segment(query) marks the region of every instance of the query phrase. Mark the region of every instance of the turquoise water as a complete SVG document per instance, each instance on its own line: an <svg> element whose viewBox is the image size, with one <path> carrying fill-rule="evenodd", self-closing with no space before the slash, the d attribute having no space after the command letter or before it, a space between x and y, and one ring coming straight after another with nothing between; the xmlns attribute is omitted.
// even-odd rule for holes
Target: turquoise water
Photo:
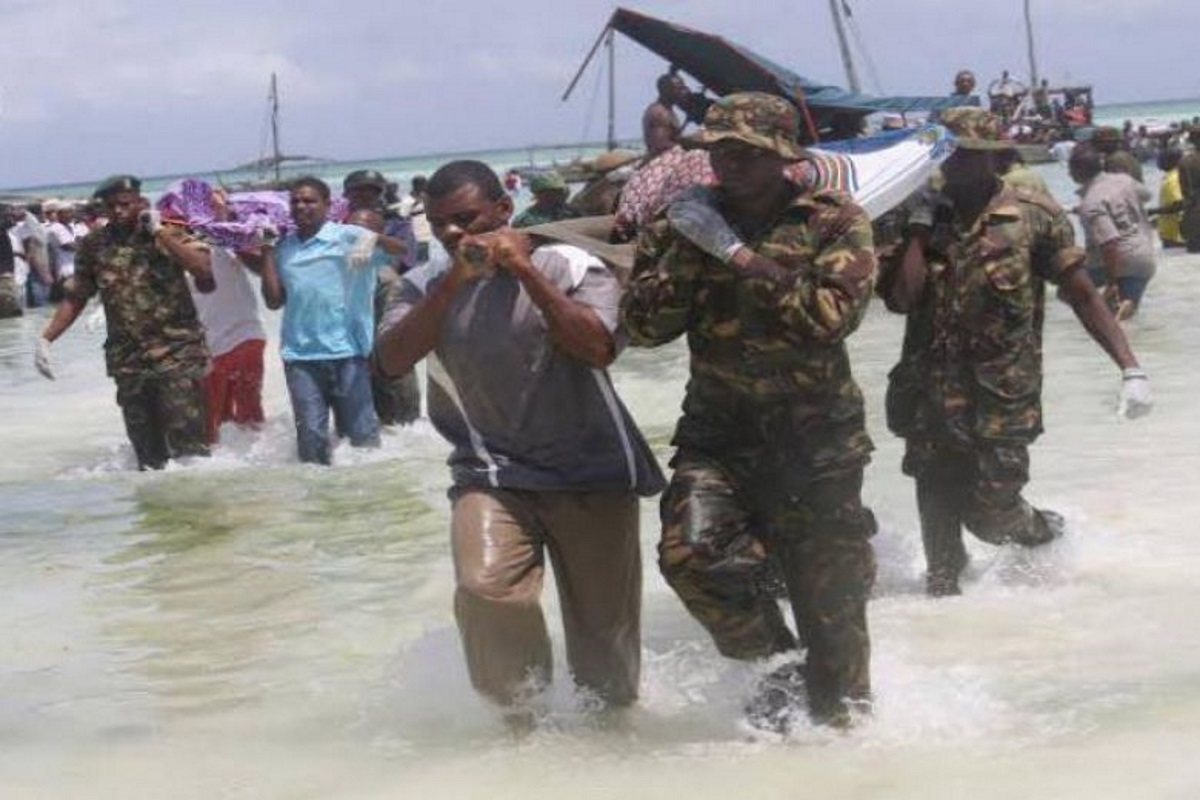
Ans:
<svg viewBox="0 0 1200 800"><path fill-rule="evenodd" d="M515 166L535 164L544 165L592 157L604 151L604 145L599 143L534 147L516 150L485 151L466 154L439 154L393 157L351 162L324 162L304 167L290 166L283 170L284 177L312 174L336 184L349 172L359 169L376 169L405 188L413 175L432 173L439 165L455 158L468 157L485 161L500 170ZM1119 125L1127 118L1137 123L1149 119L1164 121L1189 120L1200 114L1200 98L1102 106L1095 109L1098 123ZM144 190L151 195L161 192L171 181L181 177L198 177L230 184L267 177L253 172L213 171L165 176L144 177ZM38 197L76 198L89 196L95 187L95 180L77 183L13 188L2 191ZM641 149L640 141L627 141L620 146Z"/></svg>

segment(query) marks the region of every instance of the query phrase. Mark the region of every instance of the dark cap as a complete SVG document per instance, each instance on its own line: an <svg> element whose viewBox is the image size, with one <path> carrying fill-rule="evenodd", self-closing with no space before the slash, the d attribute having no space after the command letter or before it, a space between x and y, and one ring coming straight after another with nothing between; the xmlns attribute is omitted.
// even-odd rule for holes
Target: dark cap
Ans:
<svg viewBox="0 0 1200 800"><path fill-rule="evenodd" d="M363 187L368 187L375 188L382 192L386 189L388 181L381 173L375 170L357 170L350 173L344 178L343 185L343 191L348 191L352 189Z"/></svg>
<svg viewBox="0 0 1200 800"><path fill-rule="evenodd" d="M140 192L141 182L137 177L130 175L114 175L103 180L93 192L93 197L97 199L104 199L114 194L127 191Z"/></svg>

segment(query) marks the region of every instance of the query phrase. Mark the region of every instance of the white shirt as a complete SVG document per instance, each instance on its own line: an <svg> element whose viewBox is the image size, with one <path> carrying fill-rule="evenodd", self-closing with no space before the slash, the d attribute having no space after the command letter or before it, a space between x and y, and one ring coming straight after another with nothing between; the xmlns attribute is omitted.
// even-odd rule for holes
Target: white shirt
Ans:
<svg viewBox="0 0 1200 800"><path fill-rule="evenodd" d="M68 246L74 246L79 235L76 230L74 224L70 225L55 221L47 226L47 230L51 252L56 262L57 276L64 278L73 275L75 254L73 249L63 249Z"/></svg>
<svg viewBox="0 0 1200 800"><path fill-rule="evenodd" d="M214 246L211 250L211 267L217 289L209 294L199 293L189 279L189 285L199 318L205 330L206 340L213 357L224 354L246 341L266 338L259 314L256 293L245 268L230 250Z"/></svg>

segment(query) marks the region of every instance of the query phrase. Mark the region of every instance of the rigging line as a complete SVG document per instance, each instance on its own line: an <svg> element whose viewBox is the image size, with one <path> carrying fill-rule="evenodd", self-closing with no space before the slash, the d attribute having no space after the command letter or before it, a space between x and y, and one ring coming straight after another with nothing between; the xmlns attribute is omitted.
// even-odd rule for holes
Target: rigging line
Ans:
<svg viewBox="0 0 1200 800"><path fill-rule="evenodd" d="M847 0L840 0L846 22L853 38L857 49L863 60L869 77L877 94L883 94L882 84L875 64L865 46L861 30L852 12Z"/></svg>
<svg viewBox="0 0 1200 800"><path fill-rule="evenodd" d="M581 135L580 142L587 142L592 140L589 137L598 97L601 86L607 67L596 68L596 75L594 84L591 91L587 106L587 110L585 118L584 128Z"/></svg>

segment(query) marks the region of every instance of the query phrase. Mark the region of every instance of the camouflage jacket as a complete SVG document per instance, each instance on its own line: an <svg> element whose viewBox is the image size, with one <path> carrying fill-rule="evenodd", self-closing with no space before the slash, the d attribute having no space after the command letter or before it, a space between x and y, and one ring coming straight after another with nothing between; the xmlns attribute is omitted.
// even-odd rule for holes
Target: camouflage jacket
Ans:
<svg viewBox="0 0 1200 800"><path fill-rule="evenodd" d="M1029 443L1041 433L1042 333L1045 281L1056 282L1084 263L1084 252L1076 246L1072 225L1054 199L1042 194L1002 187L969 230L958 225L949 199L941 195L926 256L929 272L926 290L908 316L901 361L890 373L886 404L889 428L900 436L920 438L951 438L967 444L977 440ZM881 290L890 284L900 266L902 248L881 258Z"/></svg>
<svg viewBox="0 0 1200 800"><path fill-rule="evenodd" d="M664 214L644 229L637 245L632 275L622 302L622 320L633 344L652 347L686 334L691 356L691 375L674 444L723 456L735 451L788 450L793 463L811 473L831 472L865 463L872 446L865 430L862 395L852 377L844 340L861 323L871 292L876 265L869 219L846 195L830 191L809 192L801 189L775 221L756 234L742 237L755 252L783 266L794 277L787 282L743 275L704 252L672 230Z"/></svg>
<svg viewBox="0 0 1200 800"><path fill-rule="evenodd" d="M99 293L105 309L108 336L105 345L107 371L114 377L183 370L202 375L209 358L203 334L181 265L156 244L152 236L141 230L128 231L109 225L90 233L79 241L74 275L67 284L67 294L84 302ZM205 246L193 241L191 246Z"/></svg>

